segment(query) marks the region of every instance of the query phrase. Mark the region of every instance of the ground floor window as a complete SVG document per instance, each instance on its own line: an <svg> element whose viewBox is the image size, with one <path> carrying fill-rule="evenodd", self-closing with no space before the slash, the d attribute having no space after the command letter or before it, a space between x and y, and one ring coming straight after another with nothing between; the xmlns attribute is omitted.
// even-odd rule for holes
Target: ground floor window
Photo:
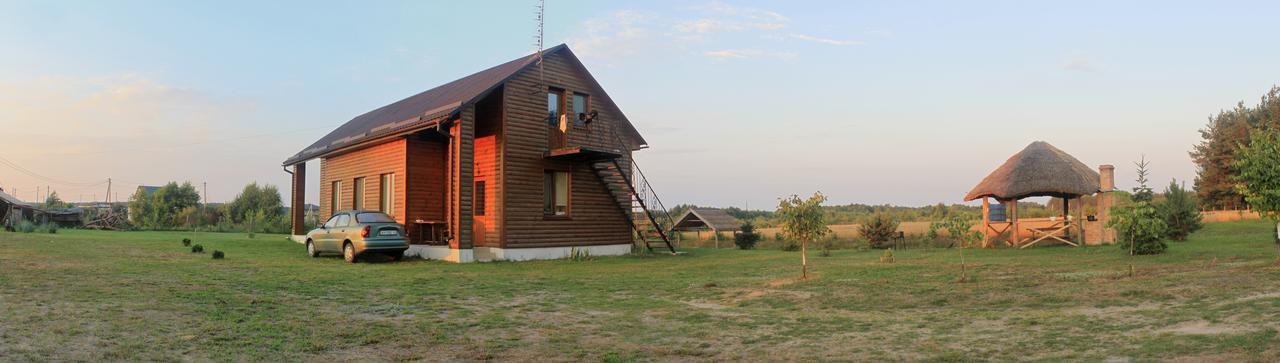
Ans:
<svg viewBox="0 0 1280 363"><path fill-rule="evenodd" d="M381 175L379 196L380 204L380 211L393 216L395 215L395 174L390 173Z"/></svg>
<svg viewBox="0 0 1280 363"><path fill-rule="evenodd" d="M338 212L341 204L342 195L341 191L342 189L342 185L341 181L333 181L331 184L331 201L330 205L331 209L330 212L333 213Z"/></svg>
<svg viewBox="0 0 1280 363"><path fill-rule="evenodd" d="M569 214L570 172L560 171L549 170L544 173L544 186L545 192L544 213L548 215L564 216Z"/></svg>
<svg viewBox="0 0 1280 363"><path fill-rule="evenodd" d="M364 210L364 200L365 182L365 178L361 177L354 179L353 188L353 210Z"/></svg>

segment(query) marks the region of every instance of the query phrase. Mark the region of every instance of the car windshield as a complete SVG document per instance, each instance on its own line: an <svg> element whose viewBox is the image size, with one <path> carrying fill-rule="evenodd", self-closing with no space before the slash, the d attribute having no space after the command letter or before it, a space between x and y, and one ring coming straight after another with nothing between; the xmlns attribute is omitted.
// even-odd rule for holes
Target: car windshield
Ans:
<svg viewBox="0 0 1280 363"><path fill-rule="evenodd" d="M389 216L383 213L377 212L369 212L365 213L359 213L355 216L358 223L395 223L395 220Z"/></svg>

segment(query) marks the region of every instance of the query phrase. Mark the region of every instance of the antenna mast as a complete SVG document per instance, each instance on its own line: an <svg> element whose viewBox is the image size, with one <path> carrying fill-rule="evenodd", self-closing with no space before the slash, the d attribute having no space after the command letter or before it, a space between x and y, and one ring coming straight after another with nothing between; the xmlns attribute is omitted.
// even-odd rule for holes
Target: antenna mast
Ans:
<svg viewBox="0 0 1280 363"><path fill-rule="evenodd" d="M539 84L544 88L533 93L546 92L546 84L544 74L543 60L544 40L545 5L545 0L538 0L537 13L536 17L537 23L537 34L535 35L537 60L539 71Z"/></svg>

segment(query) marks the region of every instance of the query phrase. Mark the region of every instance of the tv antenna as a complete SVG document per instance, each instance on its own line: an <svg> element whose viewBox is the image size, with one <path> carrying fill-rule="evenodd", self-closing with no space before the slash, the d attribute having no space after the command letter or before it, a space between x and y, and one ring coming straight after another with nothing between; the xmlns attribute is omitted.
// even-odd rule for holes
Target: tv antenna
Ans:
<svg viewBox="0 0 1280 363"><path fill-rule="evenodd" d="M534 93L544 92L546 87L543 63L544 37L545 9L545 0L539 0L536 9L537 32L535 36L535 43L538 69L539 73L539 84L544 89L538 90L534 90Z"/></svg>

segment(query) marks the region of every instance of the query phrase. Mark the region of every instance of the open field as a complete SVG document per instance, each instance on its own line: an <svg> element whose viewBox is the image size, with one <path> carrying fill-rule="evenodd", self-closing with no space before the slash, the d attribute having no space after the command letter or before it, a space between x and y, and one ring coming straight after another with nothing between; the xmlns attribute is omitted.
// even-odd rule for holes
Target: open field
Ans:
<svg viewBox="0 0 1280 363"><path fill-rule="evenodd" d="M1024 250L964 250L976 283L958 283L958 250L899 250L896 263L879 263L880 251L841 250L830 257L810 257L813 279L797 281L799 254L778 251L690 250L686 256L601 258L586 262L552 261L458 265L426 261L347 265L335 257L307 258L300 246L275 235L251 240L235 234L202 234L194 238L208 250L227 251L225 261L186 252L179 241L187 233L60 231L57 235L0 233L0 356L8 360L573 360L621 361L792 360L1142 360L1182 358L1217 361L1280 360L1280 271L1267 222L1246 221L1211 224L1187 242L1172 242L1168 255L1129 258L1112 246L1079 249L1047 247ZM1137 276L1127 277L1131 260Z"/></svg>

